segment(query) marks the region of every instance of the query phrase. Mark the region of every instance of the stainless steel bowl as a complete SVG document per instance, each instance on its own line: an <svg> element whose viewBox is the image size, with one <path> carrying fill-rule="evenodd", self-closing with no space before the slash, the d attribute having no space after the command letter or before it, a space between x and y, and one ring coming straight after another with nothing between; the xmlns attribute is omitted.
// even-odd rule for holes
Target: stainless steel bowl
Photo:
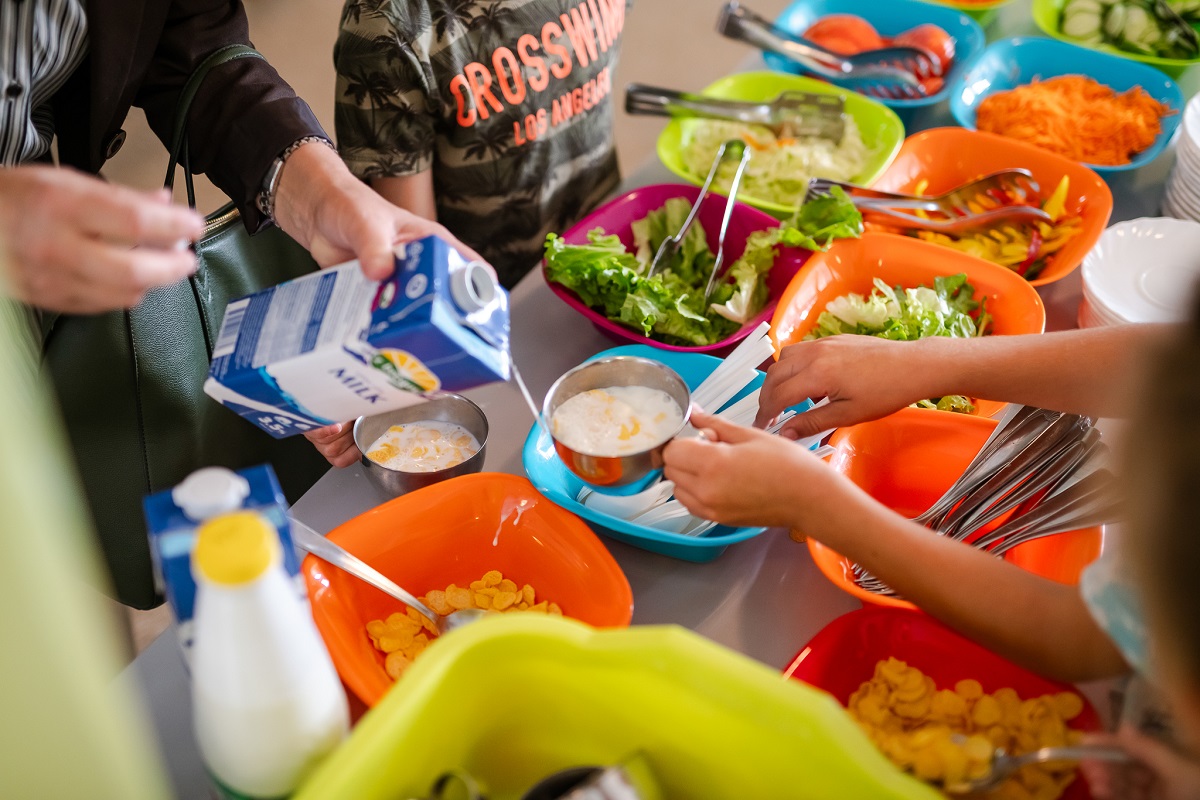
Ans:
<svg viewBox="0 0 1200 800"><path fill-rule="evenodd" d="M489 425L485 414L475 403L459 395L447 394L418 405L368 417L359 417L353 425L353 440L362 454L361 461L369 478L385 493L398 496L447 479L481 471L484 464ZM393 425L412 423L427 420L446 422L462 425L481 443L479 451L459 465L435 472L406 472L386 467L369 459L366 454L371 445Z"/></svg>
<svg viewBox="0 0 1200 800"><path fill-rule="evenodd" d="M556 381L547 394L544 402L543 417L551 428L554 413L563 402L582 392L616 386L643 386L664 391L675 400L683 411L681 425L667 439L650 449L627 455L609 456L580 453L554 438L556 452L569 470L588 483L598 487L615 489L636 484L662 468L662 452L669 441L685 429L690 418L690 392L688 386L675 371L657 361L631 356L611 356L586 363L567 372Z"/></svg>

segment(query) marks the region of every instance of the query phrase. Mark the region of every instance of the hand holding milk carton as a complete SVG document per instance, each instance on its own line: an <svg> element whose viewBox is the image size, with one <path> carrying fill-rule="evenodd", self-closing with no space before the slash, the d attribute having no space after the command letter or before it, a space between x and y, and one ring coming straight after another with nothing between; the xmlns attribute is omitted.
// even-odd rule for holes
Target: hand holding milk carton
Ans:
<svg viewBox="0 0 1200 800"><path fill-rule="evenodd" d="M469 262L442 240L431 236L397 249L394 274L383 282L366 279L356 261L314 273L231 302L227 307L204 392L275 437L281 438L356 418L417 404L438 391L457 392L510 377L509 308L507 293L497 285L493 272L481 262Z"/></svg>

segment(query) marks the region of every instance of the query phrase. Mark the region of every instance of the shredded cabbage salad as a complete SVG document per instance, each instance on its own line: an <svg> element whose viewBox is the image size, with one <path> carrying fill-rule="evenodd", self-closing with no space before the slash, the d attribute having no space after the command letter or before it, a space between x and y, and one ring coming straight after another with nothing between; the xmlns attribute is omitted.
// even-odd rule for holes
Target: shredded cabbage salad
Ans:
<svg viewBox="0 0 1200 800"><path fill-rule="evenodd" d="M721 144L732 139L743 139L753 150L738 194L785 205L799 205L807 190L809 179L817 177L850 182L864 170L869 152L852 117L846 116L844 138L838 143L818 137L778 138L768 128L736 122L705 120L686 120L682 158L688 171L701 178L707 175ZM731 160L722 165L716 182L719 187L728 187L737 165Z"/></svg>
<svg viewBox="0 0 1200 800"><path fill-rule="evenodd" d="M956 275L935 277L933 287L921 286L913 288L891 287L877 277L871 292L866 296L855 293L840 296L830 301L818 318L816 328L804 338L810 340L841 334L869 335L887 339L907 341L933 336L968 338L987 335L992 317L986 310L986 298L976 301L974 287L968 282L965 272ZM918 406L968 413L974 412L974 406L968 398L959 395L921 401Z"/></svg>

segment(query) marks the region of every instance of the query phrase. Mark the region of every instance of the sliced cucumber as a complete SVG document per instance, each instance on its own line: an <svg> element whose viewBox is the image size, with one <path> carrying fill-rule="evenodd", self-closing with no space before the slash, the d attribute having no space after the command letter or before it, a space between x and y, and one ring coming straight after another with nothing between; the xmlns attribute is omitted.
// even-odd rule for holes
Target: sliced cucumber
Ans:
<svg viewBox="0 0 1200 800"><path fill-rule="evenodd" d="M1104 5L1097 0L1069 0L1064 6L1061 29L1067 35L1075 38L1090 39L1100 36L1103 20Z"/></svg>

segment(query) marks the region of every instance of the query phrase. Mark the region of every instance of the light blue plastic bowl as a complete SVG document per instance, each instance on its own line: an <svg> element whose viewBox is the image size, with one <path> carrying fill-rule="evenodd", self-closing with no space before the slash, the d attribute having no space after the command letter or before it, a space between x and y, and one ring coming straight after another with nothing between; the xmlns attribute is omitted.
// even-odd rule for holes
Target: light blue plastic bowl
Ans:
<svg viewBox="0 0 1200 800"><path fill-rule="evenodd" d="M536 423L531 429L523 449L523 466L530 480L541 494L556 504L582 518L597 533L639 548L685 561L708 562L718 557L729 545L749 539L764 532L766 528L717 526L701 537L692 537L647 527L599 512L576 501L577 494L586 484L566 468L556 454L550 437ZM628 345L607 350L592 357L589 361L608 356L634 356L655 360L675 370L693 391L721 363L721 359L702 354L665 351L643 345ZM766 375L761 374L729 402L736 402L761 386ZM802 412L812 407L812 402L807 401L792 408Z"/></svg>
<svg viewBox="0 0 1200 800"><path fill-rule="evenodd" d="M1151 146L1136 156L1129 164L1116 166L1085 164L1100 174L1132 170L1151 162L1163 151L1180 124L1184 103L1182 92L1176 82L1157 69L1130 60L1052 39L1022 37L996 41L966 66L952 89L950 109L956 121L965 128L975 130L977 105L988 95L1030 83L1035 79L1045 79L1063 75L1086 75L1120 93L1139 86L1176 112L1161 119L1162 130Z"/></svg>
<svg viewBox="0 0 1200 800"><path fill-rule="evenodd" d="M979 23L963 12L949 7L916 0L796 0L784 10L776 22L778 26L798 36L820 18L832 14L854 14L866 20L883 36L891 37L922 24L933 24L942 28L956 40L955 59L940 91L930 96L912 100L871 98L895 110L907 124L913 111L942 102L950 96L950 90L966 62L980 53L985 47L985 34ZM772 69L798 74L808 74L797 64L773 53L764 53L764 59Z"/></svg>

